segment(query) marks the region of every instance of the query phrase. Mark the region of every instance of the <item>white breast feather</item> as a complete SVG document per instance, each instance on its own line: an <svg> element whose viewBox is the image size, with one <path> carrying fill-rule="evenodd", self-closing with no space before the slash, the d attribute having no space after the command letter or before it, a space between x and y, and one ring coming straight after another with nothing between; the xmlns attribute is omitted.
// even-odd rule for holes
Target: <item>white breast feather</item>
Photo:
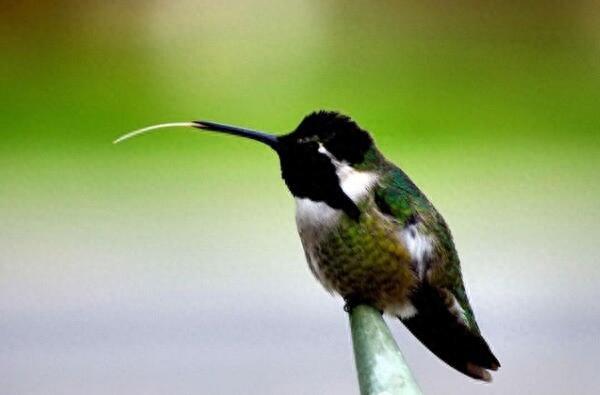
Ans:
<svg viewBox="0 0 600 395"><path fill-rule="evenodd" d="M324 202L316 202L307 198L295 198L296 206L296 221L299 230L306 230L309 228L320 228L327 227L336 222L342 212L332 208Z"/></svg>

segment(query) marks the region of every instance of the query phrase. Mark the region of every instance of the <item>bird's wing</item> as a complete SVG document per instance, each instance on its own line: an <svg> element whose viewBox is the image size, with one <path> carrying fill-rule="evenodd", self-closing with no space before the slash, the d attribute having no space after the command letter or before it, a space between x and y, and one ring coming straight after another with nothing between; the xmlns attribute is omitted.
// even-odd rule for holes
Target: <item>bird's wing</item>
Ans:
<svg viewBox="0 0 600 395"><path fill-rule="evenodd" d="M462 311L465 324L474 330L479 331L467 297L462 278L460 264L451 233L443 218L416 185L400 169L395 168L382 178L374 193L374 199L377 207L381 213L393 219L398 229L396 233L408 247L413 258L413 265L420 282L427 282L429 286L442 290L443 297L448 300L449 306Z"/></svg>
<svg viewBox="0 0 600 395"><path fill-rule="evenodd" d="M379 211L396 223L397 233L412 256L412 263L418 282L411 296L411 301L415 308L416 314L408 317L400 317L402 321L415 336L436 355L456 369L472 377L488 381L492 378L486 369L497 369L499 363L480 334L479 330L465 291L460 268L460 263L449 228L442 217L415 184L399 168L393 168L380 181L374 192L374 200Z"/></svg>

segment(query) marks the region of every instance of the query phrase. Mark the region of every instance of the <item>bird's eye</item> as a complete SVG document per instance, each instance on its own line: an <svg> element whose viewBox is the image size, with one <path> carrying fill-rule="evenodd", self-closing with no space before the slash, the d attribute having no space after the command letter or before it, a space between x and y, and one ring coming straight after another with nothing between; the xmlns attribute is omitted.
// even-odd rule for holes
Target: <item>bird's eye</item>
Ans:
<svg viewBox="0 0 600 395"><path fill-rule="evenodd" d="M308 137L304 137L297 140L297 142L303 144L318 141L318 137L316 136L312 136Z"/></svg>

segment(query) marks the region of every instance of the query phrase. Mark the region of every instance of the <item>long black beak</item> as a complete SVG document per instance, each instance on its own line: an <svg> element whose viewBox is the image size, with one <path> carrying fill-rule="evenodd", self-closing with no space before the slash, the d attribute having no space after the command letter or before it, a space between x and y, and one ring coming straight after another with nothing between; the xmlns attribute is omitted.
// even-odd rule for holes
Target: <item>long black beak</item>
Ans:
<svg viewBox="0 0 600 395"><path fill-rule="evenodd" d="M122 136L114 141L115 144L136 136L156 130L165 128L180 127L191 127L203 130L235 135L236 136L248 138L265 144L277 151L279 146L279 141L277 137L263 132L207 121L194 121L190 122L177 122L160 124L147 127L133 131Z"/></svg>
<svg viewBox="0 0 600 395"><path fill-rule="evenodd" d="M193 121L194 128L223 133L247 138L258 141L267 145L276 150L279 142L277 137L273 135L259 131L228 125L207 121Z"/></svg>

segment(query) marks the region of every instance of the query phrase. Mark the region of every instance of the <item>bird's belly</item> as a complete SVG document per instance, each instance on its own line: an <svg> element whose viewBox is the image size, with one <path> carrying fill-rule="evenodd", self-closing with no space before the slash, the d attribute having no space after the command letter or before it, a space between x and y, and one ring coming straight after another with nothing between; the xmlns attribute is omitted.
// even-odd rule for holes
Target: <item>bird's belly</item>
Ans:
<svg viewBox="0 0 600 395"><path fill-rule="evenodd" d="M391 225L373 213L363 213L358 223L346 217L341 217L335 226L317 229L303 229L299 226L299 231L309 264L313 272L326 289L333 291L350 300L369 303L382 310L388 310L403 304L407 299L409 292L416 283L415 273L411 268L410 255L403 243L399 240Z"/></svg>

